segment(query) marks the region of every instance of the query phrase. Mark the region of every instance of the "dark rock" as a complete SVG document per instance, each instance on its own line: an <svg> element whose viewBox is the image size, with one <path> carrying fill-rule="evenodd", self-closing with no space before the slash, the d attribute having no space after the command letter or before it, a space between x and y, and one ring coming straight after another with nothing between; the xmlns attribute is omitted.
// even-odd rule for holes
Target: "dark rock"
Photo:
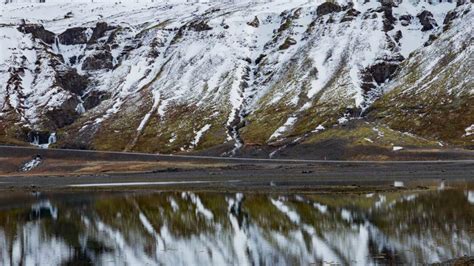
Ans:
<svg viewBox="0 0 474 266"><path fill-rule="evenodd" d="M106 42L107 43L109 44L116 43L117 37L123 30L123 28L119 26L120 27L118 27L110 33L110 34Z"/></svg>
<svg viewBox="0 0 474 266"><path fill-rule="evenodd" d="M352 9L349 9L341 20L341 22L351 21L355 19L360 13L360 12L355 9L351 8Z"/></svg>
<svg viewBox="0 0 474 266"><path fill-rule="evenodd" d="M445 31L449 29L453 20L459 17L459 13L455 10L452 10L448 12L445 17L443 23L444 24L443 31Z"/></svg>
<svg viewBox="0 0 474 266"><path fill-rule="evenodd" d="M326 22L326 23L330 24L335 23L335 21L333 17L334 16L329 16L329 17Z"/></svg>
<svg viewBox="0 0 474 266"><path fill-rule="evenodd" d="M288 29L289 29L292 24L292 20L289 18L283 18L280 26L278 30L276 31L280 33Z"/></svg>
<svg viewBox="0 0 474 266"><path fill-rule="evenodd" d="M456 10L453 10L449 11L446 15L444 19L443 24L447 24L451 22L453 20L458 17L458 12L457 14Z"/></svg>
<svg viewBox="0 0 474 266"><path fill-rule="evenodd" d="M365 69L362 73L362 79L363 83L361 87L366 92L367 92L374 88L376 84L379 85L383 83L392 78L395 73L398 69L398 67L403 58L395 58L395 59L383 61L384 62L377 63Z"/></svg>
<svg viewBox="0 0 474 266"><path fill-rule="evenodd" d="M299 19L301 15L302 11L302 8L299 8L295 10L291 16L292 19Z"/></svg>
<svg viewBox="0 0 474 266"><path fill-rule="evenodd" d="M396 7L398 6L397 4L398 0L382 0L380 1L382 6Z"/></svg>
<svg viewBox="0 0 474 266"><path fill-rule="evenodd" d="M206 21L193 21L188 25L188 29L199 32L204 31L212 30L212 27L209 26Z"/></svg>
<svg viewBox="0 0 474 266"><path fill-rule="evenodd" d="M49 142L50 132L44 131L29 131L27 135L27 142L32 143L42 144L46 144Z"/></svg>
<svg viewBox="0 0 474 266"><path fill-rule="evenodd" d="M71 11L67 13L64 17L66 19L74 17L73 11L72 13Z"/></svg>
<svg viewBox="0 0 474 266"><path fill-rule="evenodd" d="M430 34L429 38L424 44L425 47L431 45L437 38L438 40L438 36L434 34Z"/></svg>
<svg viewBox="0 0 474 266"><path fill-rule="evenodd" d="M473 0L457 0L456 3L456 7L458 7L465 4L472 3L473 3ZM449 1L447 2L451 2L453 1Z"/></svg>
<svg viewBox="0 0 474 266"><path fill-rule="evenodd" d="M284 43L279 46L279 50L283 50L287 49L291 46L296 44L297 42L293 38L289 37L287 37L284 42Z"/></svg>
<svg viewBox="0 0 474 266"><path fill-rule="evenodd" d="M255 16L253 20L251 22L247 22L247 25L257 28L259 27L260 23L260 22L257 16Z"/></svg>
<svg viewBox="0 0 474 266"><path fill-rule="evenodd" d="M99 105L101 102L110 98L110 96L108 93L104 92L97 91L93 91L84 96L83 99L83 105L86 110L88 110L93 108Z"/></svg>
<svg viewBox="0 0 474 266"><path fill-rule="evenodd" d="M87 28L81 27L73 27L75 28L70 28L65 31L58 36L59 41L61 44L68 45L86 44L87 42L87 37L86 32Z"/></svg>
<svg viewBox="0 0 474 266"><path fill-rule="evenodd" d="M108 30L108 26L107 23L103 22L98 22L96 25L96 26L93 31L92 35L88 42L89 44L98 42L97 41L97 40L104 36L105 32Z"/></svg>
<svg viewBox="0 0 474 266"><path fill-rule="evenodd" d="M71 124L80 116L76 111L76 107L80 102L77 97L71 97L63 102L60 106L53 109L49 109L45 114L49 121L49 127L57 129Z"/></svg>
<svg viewBox="0 0 474 266"><path fill-rule="evenodd" d="M422 31L426 31L431 30L438 26L436 22L433 17L432 13L426 10L423 11L417 15L417 17L423 26L421 30Z"/></svg>
<svg viewBox="0 0 474 266"><path fill-rule="evenodd" d="M72 66L73 65L77 63L77 56L73 56L69 58L69 62Z"/></svg>
<svg viewBox="0 0 474 266"><path fill-rule="evenodd" d="M396 21L396 19L393 15L392 8L393 6L390 1L386 3L382 3L382 5L378 10L378 11L383 13L383 29L386 33L387 32L391 30L394 29L394 25Z"/></svg>
<svg viewBox="0 0 474 266"><path fill-rule="evenodd" d="M112 69L113 67L113 58L111 53L107 51L102 51L88 56L84 61L82 65L82 70L93 70L108 69Z"/></svg>
<svg viewBox="0 0 474 266"><path fill-rule="evenodd" d="M399 18L400 22L402 26L408 26L411 22L411 21L413 18L413 16L406 14L408 15L401 15Z"/></svg>
<svg viewBox="0 0 474 266"><path fill-rule="evenodd" d="M257 64L257 65L261 63L262 61L266 56L265 54L260 54L256 60L255 59L255 64Z"/></svg>
<svg viewBox="0 0 474 266"><path fill-rule="evenodd" d="M42 40L45 43L49 44L53 44L55 40L55 34L47 30L45 30L43 26L38 24L26 24L18 27L18 30L23 33L30 34L32 34L34 38Z"/></svg>
<svg viewBox="0 0 474 266"><path fill-rule="evenodd" d="M88 77L78 74L76 69L69 69L69 70L62 72L58 72L56 75L56 79L59 85L60 86L66 90L78 95L82 95L82 94L87 87L89 82Z"/></svg>
<svg viewBox="0 0 474 266"><path fill-rule="evenodd" d="M337 4L329 2L326 2L318 6L316 11L318 16L322 16L328 14L336 12L340 12L342 10L341 6L340 6Z"/></svg>
<svg viewBox="0 0 474 266"><path fill-rule="evenodd" d="M313 77L312 78L316 79L318 78L318 74L319 72L317 68L315 67L313 67L309 72L309 77Z"/></svg>
<svg viewBox="0 0 474 266"><path fill-rule="evenodd" d="M398 30L393 37L396 42L399 43L399 42L403 36L401 31L399 30Z"/></svg>

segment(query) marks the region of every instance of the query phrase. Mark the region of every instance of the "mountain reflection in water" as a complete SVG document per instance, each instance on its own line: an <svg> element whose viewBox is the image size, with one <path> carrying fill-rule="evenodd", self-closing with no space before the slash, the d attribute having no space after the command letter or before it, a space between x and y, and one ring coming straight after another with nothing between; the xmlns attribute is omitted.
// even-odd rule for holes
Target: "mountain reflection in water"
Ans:
<svg viewBox="0 0 474 266"><path fill-rule="evenodd" d="M286 196L273 194L239 194L176 192L121 194L110 193L27 195L9 197L10 201L0 203L0 264L5 265L50 265L74 263L108 265L282 265L335 264L368 265L378 263L432 263L466 255L474 255L474 212L473 191L448 189L428 192L396 192L379 194L355 195L327 194L323 195L311 194Z"/></svg>

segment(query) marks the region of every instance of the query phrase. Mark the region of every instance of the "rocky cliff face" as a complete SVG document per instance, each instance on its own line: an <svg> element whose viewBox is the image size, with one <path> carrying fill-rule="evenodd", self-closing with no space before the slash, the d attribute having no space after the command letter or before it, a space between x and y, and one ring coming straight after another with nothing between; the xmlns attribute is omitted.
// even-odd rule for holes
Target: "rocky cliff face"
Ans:
<svg viewBox="0 0 474 266"><path fill-rule="evenodd" d="M391 1L329 2L290 1L183 3L162 4L149 2L117 3L111 1L31 4L11 3L2 6L6 12L1 16L0 97L0 142L5 143L26 144L32 134L56 132L59 147L171 153L189 151L206 151L222 155L238 155L242 153L254 153L264 156L277 156L286 149L297 146L320 147L336 141L335 146L391 149L395 146L450 146L473 147L474 114L472 2Z"/></svg>

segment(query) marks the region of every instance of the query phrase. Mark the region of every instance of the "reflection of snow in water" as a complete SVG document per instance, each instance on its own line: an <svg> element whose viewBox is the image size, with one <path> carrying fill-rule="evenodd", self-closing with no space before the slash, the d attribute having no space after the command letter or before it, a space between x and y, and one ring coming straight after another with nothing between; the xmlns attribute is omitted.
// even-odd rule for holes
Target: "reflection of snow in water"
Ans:
<svg viewBox="0 0 474 266"><path fill-rule="evenodd" d="M380 208L386 201L386 196L384 195L380 195L379 193L378 197L379 195L379 200L375 202L375 208Z"/></svg>
<svg viewBox="0 0 474 266"><path fill-rule="evenodd" d="M10 242L8 241L4 231L0 229L0 265L60 265L64 263L72 256L71 249L61 238L53 236L46 236L42 233L44 229L40 223L34 222L29 222L21 227L21 237L15 238Z"/></svg>
<svg viewBox="0 0 474 266"><path fill-rule="evenodd" d="M58 218L58 210L57 208L52 206L51 202L49 200L45 200L35 204L33 204L31 208L35 217L41 218L41 215L43 211L44 210L48 211L49 215L55 220Z"/></svg>
<svg viewBox="0 0 474 266"><path fill-rule="evenodd" d="M319 210L319 212L323 213L323 214L327 212L328 207L325 205L315 202L314 204L313 202L313 206L317 209Z"/></svg>
<svg viewBox="0 0 474 266"><path fill-rule="evenodd" d="M132 213L121 210L122 215L115 217L112 211L112 220L102 220L92 212L87 215L80 210L80 228L85 228L78 237L81 250L92 256L92 261L102 265L242 265L286 265L297 260L299 264L307 265L312 263L323 264L338 263L344 265L371 265L376 264L372 257L382 253L389 254L396 253L406 261L416 261L435 262L442 259L453 257L469 249L469 236L462 230L449 233L447 241L450 246L440 246L439 232L428 229L421 234L404 234L405 225L402 223L387 235L387 228L380 228L362 213L357 208L331 207L300 197L293 197L293 201L288 198L263 198L263 210L273 206L284 215L282 221L276 221L280 226L269 226L269 222L276 222L272 218L272 213L262 213L257 217L250 215L246 209L247 204L243 194L228 195L221 198L225 203L221 213L214 207L204 205L208 200L199 194L191 193L182 193L180 197L175 194L164 195L163 202L169 211L163 216L164 208L159 207L150 213L150 209L136 205L136 212ZM18 250L30 248L29 258L32 264L41 261L43 254L55 253L47 263L60 264L75 254L71 248L61 240L45 234L39 222L28 222L20 228L24 242L6 240L4 231L0 228L0 264L8 265L19 260L20 256ZM371 212L383 212L417 199L417 194L409 194L390 201L390 205L384 204ZM175 219L194 223L198 230L192 232L176 231ZM105 244L108 251L98 253L87 246L91 239ZM57 216L57 211L47 200L33 205L34 209L47 210ZM206 211L212 214L212 219L187 220L186 215L191 211L191 217L206 217ZM18 246L10 250L16 251L11 257L8 248L12 243ZM386 202L385 195L376 194L379 200ZM474 197L474 191L465 192L468 197ZM417 256L414 252L405 250L418 250ZM117 226L126 223L125 227ZM313 213L307 217L308 211Z"/></svg>
<svg viewBox="0 0 474 266"><path fill-rule="evenodd" d="M411 195L407 195L403 196L403 201L412 201L416 199L417 195L415 194L409 194Z"/></svg>
<svg viewBox="0 0 474 266"><path fill-rule="evenodd" d="M183 193L183 198L189 198L194 205L195 203L196 209L196 213L199 213L205 216L207 219L212 220L213 218L213 213L207 209L205 208L200 199L199 196L198 196L193 193L189 192L187 193Z"/></svg>
<svg viewBox="0 0 474 266"><path fill-rule="evenodd" d="M467 195L467 199L469 203L474 204L474 191L468 191Z"/></svg>
<svg viewBox="0 0 474 266"><path fill-rule="evenodd" d="M352 216L351 212L345 209L342 209L341 212L341 217L345 220L349 222L353 221L352 220Z"/></svg>
<svg viewBox="0 0 474 266"><path fill-rule="evenodd" d="M173 211L177 212L179 210L179 206L175 200L171 197L168 198L168 199L170 203L173 210Z"/></svg>
<svg viewBox="0 0 474 266"><path fill-rule="evenodd" d="M287 206L280 200L277 200L271 199L272 204L279 210L283 213L288 216L288 217L292 222L297 224L300 222L300 218L298 214Z"/></svg>
<svg viewBox="0 0 474 266"><path fill-rule="evenodd" d="M446 186L446 184L445 180L442 180L439 185L438 188L438 190L444 190Z"/></svg>
<svg viewBox="0 0 474 266"><path fill-rule="evenodd" d="M400 181L394 181L394 187L404 187L404 182Z"/></svg>

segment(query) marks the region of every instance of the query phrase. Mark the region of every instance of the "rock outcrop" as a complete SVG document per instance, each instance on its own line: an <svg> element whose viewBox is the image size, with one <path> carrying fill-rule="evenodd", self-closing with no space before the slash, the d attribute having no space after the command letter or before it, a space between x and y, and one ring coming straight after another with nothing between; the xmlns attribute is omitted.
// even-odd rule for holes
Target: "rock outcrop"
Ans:
<svg viewBox="0 0 474 266"><path fill-rule="evenodd" d="M417 15L417 17L422 25L423 26L421 30L424 31L428 31L433 29L438 26L436 21L433 17L433 14L430 12L426 10L423 11Z"/></svg>
<svg viewBox="0 0 474 266"><path fill-rule="evenodd" d="M69 69L65 71L59 71L56 76L56 80L58 81L58 85L70 92L78 95L82 95L86 88L87 88L89 80L86 76L78 74L76 69Z"/></svg>
<svg viewBox="0 0 474 266"><path fill-rule="evenodd" d="M82 66L82 70L95 70L108 69L112 69L113 67L113 59L112 54L108 51L99 51L101 52L94 53L85 58L83 63Z"/></svg>
<svg viewBox="0 0 474 266"><path fill-rule="evenodd" d="M49 44L53 44L55 40L55 34L45 29L44 26L37 24L25 24L18 27L18 30L24 33L31 34L35 38L42 40L44 43Z"/></svg>
<svg viewBox="0 0 474 266"><path fill-rule="evenodd" d="M58 36L59 42L64 45L69 45L86 44L88 40L87 37L86 30L87 32L88 28L82 27L74 27L68 29L62 33Z"/></svg>
<svg viewBox="0 0 474 266"><path fill-rule="evenodd" d="M317 7L316 12L318 16L323 16L332 13L336 12L340 12L342 10L341 6L335 3L329 2L325 2Z"/></svg>

